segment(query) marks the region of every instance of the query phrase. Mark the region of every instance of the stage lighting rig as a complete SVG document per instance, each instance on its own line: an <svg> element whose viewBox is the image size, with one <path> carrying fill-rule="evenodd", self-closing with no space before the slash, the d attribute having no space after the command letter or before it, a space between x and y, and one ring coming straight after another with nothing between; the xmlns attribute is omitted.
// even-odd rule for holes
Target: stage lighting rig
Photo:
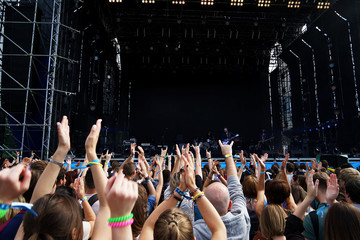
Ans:
<svg viewBox="0 0 360 240"><path fill-rule="evenodd" d="M155 2L155 0L142 0L142 3L145 4L154 4Z"/></svg>
<svg viewBox="0 0 360 240"><path fill-rule="evenodd" d="M233 6L243 6L244 2L244 0L231 0L230 5Z"/></svg>
<svg viewBox="0 0 360 240"><path fill-rule="evenodd" d="M317 8L320 9L329 9L330 7L330 2L326 1L328 2L323 1L322 2L318 2Z"/></svg>
<svg viewBox="0 0 360 240"><path fill-rule="evenodd" d="M184 5L185 4L185 0L173 0L172 3L172 4L177 5Z"/></svg>
<svg viewBox="0 0 360 240"><path fill-rule="evenodd" d="M207 6L211 5L214 5L214 0L201 0L201 5L209 5Z"/></svg>
<svg viewBox="0 0 360 240"><path fill-rule="evenodd" d="M288 8L300 8L301 2L299 1L289 1L288 4Z"/></svg>
<svg viewBox="0 0 360 240"><path fill-rule="evenodd" d="M271 3L271 0L258 0L258 7L270 7Z"/></svg>

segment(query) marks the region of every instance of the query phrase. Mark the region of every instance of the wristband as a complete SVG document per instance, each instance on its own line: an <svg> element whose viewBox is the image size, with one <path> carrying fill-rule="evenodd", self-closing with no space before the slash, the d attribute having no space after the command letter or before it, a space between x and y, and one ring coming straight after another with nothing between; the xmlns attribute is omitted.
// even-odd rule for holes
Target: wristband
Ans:
<svg viewBox="0 0 360 240"><path fill-rule="evenodd" d="M6 209L1 209L0 212L0 218L3 218L6 214L8 210L9 209L4 210Z"/></svg>
<svg viewBox="0 0 360 240"><path fill-rule="evenodd" d="M80 203L81 205L83 201L87 200L87 197L86 196L80 200Z"/></svg>
<svg viewBox="0 0 360 240"><path fill-rule="evenodd" d="M241 169L245 169L246 168L240 165Z"/></svg>
<svg viewBox="0 0 360 240"><path fill-rule="evenodd" d="M265 172L260 171L260 174L265 174Z"/></svg>
<svg viewBox="0 0 360 240"><path fill-rule="evenodd" d="M133 160L138 160L138 158L133 157Z"/></svg>
<svg viewBox="0 0 360 240"><path fill-rule="evenodd" d="M200 197L198 196L204 195L204 192L201 192L197 193L193 198L192 197L193 201L195 201Z"/></svg>
<svg viewBox="0 0 360 240"><path fill-rule="evenodd" d="M221 176L221 174L217 175L218 178L222 177Z"/></svg>
<svg viewBox="0 0 360 240"><path fill-rule="evenodd" d="M178 188L176 188L175 192L179 194L179 195L188 199L190 199L192 198L187 196Z"/></svg>
<svg viewBox="0 0 360 240"><path fill-rule="evenodd" d="M227 154L226 153L225 158L232 157L234 156L231 154Z"/></svg>
<svg viewBox="0 0 360 240"><path fill-rule="evenodd" d="M198 192L199 188L200 187L196 187L191 193L190 191L190 196L192 196L193 197L197 190Z"/></svg>
<svg viewBox="0 0 360 240"><path fill-rule="evenodd" d="M147 179L146 182L147 183L151 181L151 179Z"/></svg>
<svg viewBox="0 0 360 240"><path fill-rule="evenodd" d="M116 227L116 228L120 227L124 227L129 226L133 224L134 220L133 218L130 219L125 221L119 222L110 222L107 224L111 227Z"/></svg>
<svg viewBox="0 0 360 240"><path fill-rule="evenodd" d="M182 198L178 197L174 195L173 195L176 200L178 201L182 201Z"/></svg>
<svg viewBox="0 0 360 240"><path fill-rule="evenodd" d="M102 167L103 165L101 163L95 162L89 162L87 166L89 167L94 165L98 165Z"/></svg>
<svg viewBox="0 0 360 240"><path fill-rule="evenodd" d="M58 162L50 158L49 159L49 163L52 163L57 165L61 168L62 168L64 163Z"/></svg>
<svg viewBox="0 0 360 240"><path fill-rule="evenodd" d="M109 223L120 222L126 221L131 219L132 217L133 219L133 213L129 214L131 215L125 216L114 218L109 218L108 221Z"/></svg>

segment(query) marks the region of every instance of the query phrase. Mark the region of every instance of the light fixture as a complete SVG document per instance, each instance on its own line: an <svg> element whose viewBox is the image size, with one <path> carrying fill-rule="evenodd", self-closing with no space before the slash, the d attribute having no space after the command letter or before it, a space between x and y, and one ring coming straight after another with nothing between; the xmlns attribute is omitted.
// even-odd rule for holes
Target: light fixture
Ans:
<svg viewBox="0 0 360 240"><path fill-rule="evenodd" d="M244 2L244 0L231 0L230 5L231 6L243 6Z"/></svg>
<svg viewBox="0 0 360 240"><path fill-rule="evenodd" d="M122 3L122 0L109 0L109 3Z"/></svg>
<svg viewBox="0 0 360 240"><path fill-rule="evenodd" d="M185 4L185 0L173 0L172 3L172 4L177 5L184 5Z"/></svg>
<svg viewBox="0 0 360 240"><path fill-rule="evenodd" d="M271 0L258 0L258 7L270 7L271 3Z"/></svg>
<svg viewBox="0 0 360 240"><path fill-rule="evenodd" d="M142 3L145 4L154 4L155 2L155 0L142 0Z"/></svg>
<svg viewBox="0 0 360 240"><path fill-rule="evenodd" d="M201 0L201 5L209 5L207 6L211 5L214 5L214 0Z"/></svg>
<svg viewBox="0 0 360 240"><path fill-rule="evenodd" d="M318 2L317 8L320 9L329 9L330 7L330 2Z"/></svg>
<svg viewBox="0 0 360 240"><path fill-rule="evenodd" d="M299 1L289 1L288 4L288 8L300 8L300 6L301 2Z"/></svg>

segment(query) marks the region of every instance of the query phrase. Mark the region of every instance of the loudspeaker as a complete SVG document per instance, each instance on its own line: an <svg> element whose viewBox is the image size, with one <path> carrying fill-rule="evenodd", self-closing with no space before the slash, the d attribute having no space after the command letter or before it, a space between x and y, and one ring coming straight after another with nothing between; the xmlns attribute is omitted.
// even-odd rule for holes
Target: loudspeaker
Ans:
<svg viewBox="0 0 360 240"><path fill-rule="evenodd" d="M348 156L346 155L341 155L325 154L321 154L319 159L322 160L326 160L328 162L329 166L330 167L334 168L341 167L342 164L348 163Z"/></svg>

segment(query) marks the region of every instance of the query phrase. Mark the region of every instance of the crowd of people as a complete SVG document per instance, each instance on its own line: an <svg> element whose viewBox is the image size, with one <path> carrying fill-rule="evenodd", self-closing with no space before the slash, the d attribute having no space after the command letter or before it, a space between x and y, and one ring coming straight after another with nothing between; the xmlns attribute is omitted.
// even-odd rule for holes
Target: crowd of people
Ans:
<svg viewBox="0 0 360 240"><path fill-rule="evenodd" d="M286 155L281 165L273 164L268 170L266 166L267 154L260 156L253 154L246 158L243 153L233 153L232 144L226 145L219 143L226 167L222 168L221 163L212 159L210 152L206 152L207 163L203 164L199 146L176 147L176 154L175 158L164 149L151 159L146 159L143 149L135 144L131 145L130 156L121 164L116 161L111 161L111 154L106 153L99 158L96 151L101 125L101 119L93 125L85 143L86 156L84 162L78 166L71 168L71 159L66 159L70 146L69 124L66 116L57 125L59 146L48 162L33 157L4 162L0 174L0 239L67 239L71 240L92 239L170 239L174 240L207 239L307 239L311 240L324 239L330 240L351 239L360 239L360 173L349 164L345 164L341 168L331 169L324 160L320 162L312 160L311 164L294 164L288 161L290 155Z"/></svg>

